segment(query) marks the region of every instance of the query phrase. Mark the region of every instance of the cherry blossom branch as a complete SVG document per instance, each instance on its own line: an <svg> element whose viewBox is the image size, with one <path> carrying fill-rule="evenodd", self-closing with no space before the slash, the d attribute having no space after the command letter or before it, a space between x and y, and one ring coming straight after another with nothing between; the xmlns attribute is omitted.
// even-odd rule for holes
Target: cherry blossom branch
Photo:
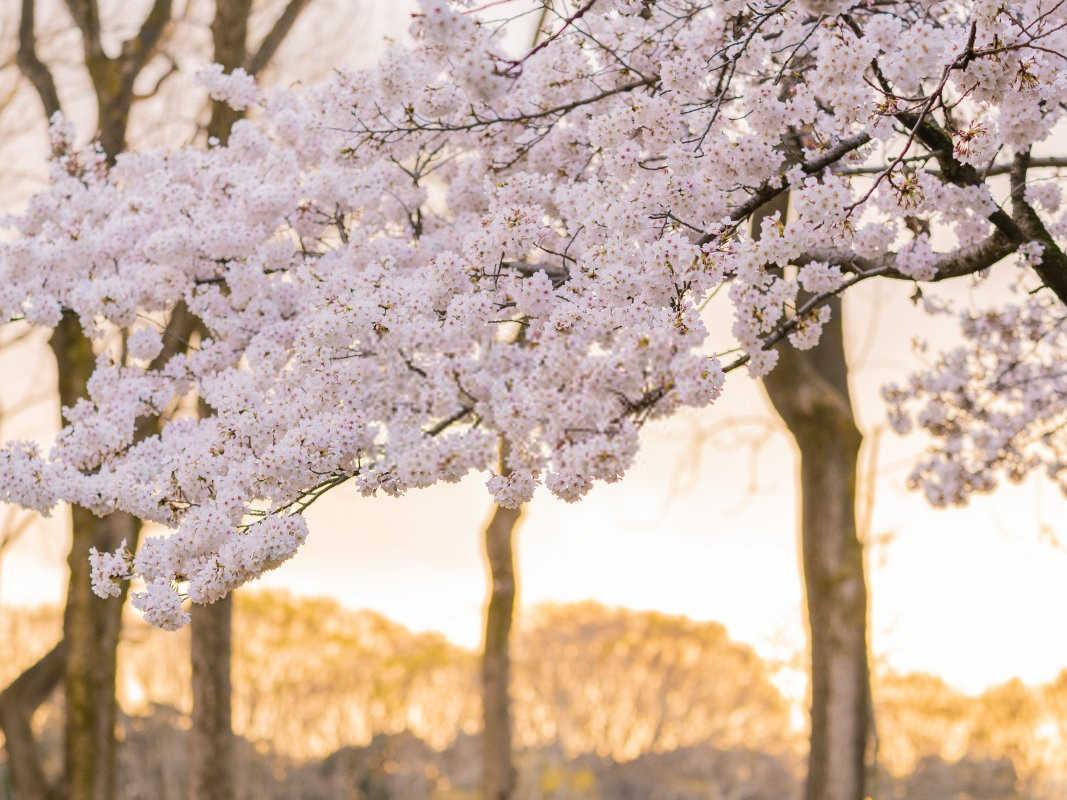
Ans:
<svg viewBox="0 0 1067 800"><path fill-rule="evenodd" d="M1026 199L1026 177L1030 164L1030 151L1028 147L1015 156L1010 174L1013 217L1022 234L1032 241L1039 243L1042 249L1040 260L1034 265L1034 269L1048 288L1052 290L1063 303L1067 304L1067 257L1047 229L1040 217Z"/></svg>
<svg viewBox="0 0 1067 800"><path fill-rule="evenodd" d="M890 254L873 261L848 252L828 249L809 252L795 261L799 266L813 261L824 261L835 264L854 274L834 289L814 295L798 308L795 315L781 324L763 340L762 349L769 350L793 332L815 311L857 284L875 277L882 277L913 281L914 277L902 272L895 264L897 255ZM976 246L962 249L937 259L933 277L922 282L935 282L975 273L989 268L1015 251L1019 246L1008 241L998 231ZM723 368L723 372L730 372L749 363L752 355L744 353Z"/></svg>
<svg viewBox="0 0 1067 800"><path fill-rule="evenodd" d="M872 137L865 132L841 140L819 156L800 163L799 167L805 175L817 175L830 166L869 143ZM762 206L789 189L783 173L766 181L745 201L730 211L728 217L731 223L740 223ZM697 244L702 246L713 242L723 234L724 230L736 228L736 224L715 231L706 233L697 240Z"/></svg>

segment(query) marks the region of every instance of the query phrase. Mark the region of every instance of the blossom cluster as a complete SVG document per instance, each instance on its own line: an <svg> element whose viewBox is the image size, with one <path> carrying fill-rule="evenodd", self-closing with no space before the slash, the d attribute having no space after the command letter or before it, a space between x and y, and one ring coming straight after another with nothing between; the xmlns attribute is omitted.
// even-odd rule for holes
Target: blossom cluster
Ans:
<svg viewBox="0 0 1067 800"><path fill-rule="evenodd" d="M74 313L100 352L96 374L48 454L17 442L0 451L1 499L45 511L61 500L104 514L120 509L174 530L131 553L94 553L94 588L104 596L131 576L146 582L132 600L154 624L176 628L188 619L182 601L210 602L291 556L308 534L301 514L323 493L343 484L390 495L495 468L502 438L506 463L486 484L499 504L526 503L540 484L566 500L578 500L598 481L618 481L637 456L643 423L715 401L735 366L761 377L774 367L778 346L813 347L830 315L829 298L869 278L928 281L987 270L1008 258L1008 268L1044 274L1067 230L1057 191L1037 188L1007 214L973 165L1045 142L1064 114L1067 11L1037 0L1013 3L1010 15L994 3L781 3L599 0L578 18L550 18L542 45L518 56L504 48L501 30L464 5L425 0L412 25L412 45L394 45L374 68L306 88L263 93L247 75L214 67L200 74L213 96L255 114L236 124L226 145L121 155L110 169L94 150L76 151L59 125L51 185L10 222L16 234L0 244L0 317L51 326ZM978 453L1008 444L978 438L974 419L944 458L969 475ZM705 305L725 285L732 306L734 342L710 340ZM992 325L1006 347L1013 325L1042 309L1054 317L1063 301L1047 292ZM948 496L983 487L934 464L916 478ZM202 331L157 364L176 333L167 321L192 313ZM988 382L987 355L960 357L961 380ZM788 191L790 209L749 226L753 213ZM1013 425L1034 431L1035 415L1020 388ZM903 420L907 401L932 383L890 396ZM945 231L955 249L935 250L929 230ZM162 419L158 433L144 435L142 421ZM204 416L188 413L195 397L211 410ZM1020 214L1025 207L1043 220L1040 230ZM1027 464L1037 448L1018 445ZM713 354L739 350L729 362Z"/></svg>
<svg viewBox="0 0 1067 800"><path fill-rule="evenodd" d="M931 446L909 475L909 483L922 490L929 501L936 506L965 504L972 493L993 491L1001 473L1016 483L1038 468L1067 494L1067 372L1064 355L1067 351L1067 306L1041 293L1005 307L959 315L963 344L938 355L935 364L911 377L906 384L890 384L883 389L894 427L902 434L919 428L928 438Z"/></svg>

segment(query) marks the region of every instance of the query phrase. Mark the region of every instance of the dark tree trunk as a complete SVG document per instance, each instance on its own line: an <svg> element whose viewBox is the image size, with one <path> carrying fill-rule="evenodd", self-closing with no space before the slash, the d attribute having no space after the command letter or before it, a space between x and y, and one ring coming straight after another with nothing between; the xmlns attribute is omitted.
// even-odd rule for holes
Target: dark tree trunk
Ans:
<svg viewBox="0 0 1067 800"><path fill-rule="evenodd" d="M88 559L90 547L112 551L124 538L131 551L136 549L140 523L129 515L115 514L103 519L75 506L72 510L72 544L68 559L70 570L64 620L64 641L54 657L50 654L12 684L11 690L40 666L47 675L61 667L66 707L64 726L64 775L59 795L72 800L111 800L115 794L115 773L117 701L115 695L117 652L126 587L119 597L103 600L92 594ZM67 6L82 37L83 53L97 102L97 137L110 163L124 149L135 81L153 54L171 17L171 0L155 0L136 35L122 42L119 54L110 58L103 49L97 3L67 1ZM66 311L49 340L57 362L59 400L64 408L86 396L86 386L96 363L93 350L75 315ZM48 118L62 110L53 75L36 53L35 0L22 0L19 30L18 66L34 86ZM19 721L43 700L42 696L35 705L16 698L5 707L5 726L11 721L22 756L16 771L35 785L33 792L46 791L28 723Z"/></svg>
<svg viewBox="0 0 1067 800"><path fill-rule="evenodd" d="M93 594L90 582L89 549L113 550L125 539L130 550L136 549L140 522L127 514L114 514L101 519L82 507L71 508L73 542L67 559L70 571L64 619L64 638L66 645L64 685L66 709L64 735L65 770L63 796L75 800L109 800L115 795L115 726L117 714L116 687L117 650L121 628L121 616L126 590L117 598L102 599ZM57 361L60 402L65 408L86 396L86 385L95 365L93 350L75 315L67 311L49 340Z"/></svg>
<svg viewBox="0 0 1067 800"><path fill-rule="evenodd" d="M510 800L515 786L515 771L512 761L512 730L510 704L510 639L516 592L516 586L513 551L513 536L523 511L497 506L485 530L484 543L489 572L490 586L485 622L484 645L481 668L483 717L483 795L486 800Z"/></svg>
<svg viewBox="0 0 1067 800"><path fill-rule="evenodd" d="M193 705L193 725L191 733L191 759L190 794L198 800L229 800L235 796L233 769L233 738L231 730L231 627L233 598L231 594L211 605L194 605L192 609L191 646Z"/></svg>
<svg viewBox="0 0 1067 800"><path fill-rule="evenodd" d="M799 452L800 492L800 534L811 653L810 745L805 800L863 800L865 794L865 759L871 728L867 625L867 592L862 546L858 536L855 512L857 469L862 437L855 420L849 389L840 302L833 302L831 321L825 326L820 344L810 351L799 351L784 343L779 349L779 365L763 380L771 402L791 432ZM754 231L758 231L762 217L777 210L784 216L789 204L786 195L779 202L764 208L753 218Z"/></svg>
<svg viewBox="0 0 1067 800"><path fill-rule="evenodd" d="M191 672L193 700L190 757L190 800L234 800L235 792L231 706L232 613L233 600L231 595L209 605L193 605L191 612ZM215 62L221 64L227 72L244 65L246 58L247 26L252 4L250 0L217 0L211 28ZM208 137L226 144L233 124L242 115L223 102L213 102L207 131ZM203 417L211 410L201 403L200 412Z"/></svg>
<svg viewBox="0 0 1067 800"><path fill-rule="evenodd" d="M861 436L854 423L846 387L822 372L817 372L822 383L816 388L808 371L836 348L827 340L826 351L813 357L795 351L785 356L766 384L773 402L792 433L800 454L800 510L803 563L811 648L811 745L806 790L806 800L861 800L864 796L865 756L869 732L869 676L867 656L867 597L862 550L855 524L855 480ZM811 360L800 369L788 361ZM823 337L835 335L829 324Z"/></svg>
<svg viewBox="0 0 1067 800"><path fill-rule="evenodd" d="M191 624L191 649L193 701L191 739L191 768L190 795L193 800L232 800L236 795L231 703L231 680L233 599L231 595L210 605L193 605ZM215 62L222 65L227 73L241 66L254 75L267 66L309 0L289 0L256 52L250 56L248 50L248 23L252 8L252 0L217 0L211 28ZM222 144L227 142L234 124L243 114L222 102L213 102L207 130L208 137ZM201 416L212 412L201 402Z"/></svg>

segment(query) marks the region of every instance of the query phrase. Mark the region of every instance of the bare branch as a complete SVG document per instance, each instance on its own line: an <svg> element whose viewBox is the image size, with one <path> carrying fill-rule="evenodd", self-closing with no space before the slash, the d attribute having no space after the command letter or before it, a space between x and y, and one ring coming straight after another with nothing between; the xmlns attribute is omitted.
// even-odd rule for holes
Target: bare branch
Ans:
<svg viewBox="0 0 1067 800"><path fill-rule="evenodd" d="M99 59L105 57L102 46L99 13L99 9L96 0L66 0L67 7L75 23L82 34L87 61Z"/></svg>
<svg viewBox="0 0 1067 800"><path fill-rule="evenodd" d="M246 71L253 76L262 71L271 61L298 18L308 4L308 0L290 0L260 44L259 47L246 64Z"/></svg>
<svg viewBox="0 0 1067 800"><path fill-rule="evenodd" d="M122 59L124 63L124 77L132 84L154 52L172 15L172 0L155 0L138 33L122 44Z"/></svg>
<svg viewBox="0 0 1067 800"><path fill-rule="evenodd" d="M19 28L19 45L16 57L16 62L20 71L33 85L43 106L47 119L62 110L54 79L50 70L39 58L36 51L35 18L35 0L22 0Z"/></svg>

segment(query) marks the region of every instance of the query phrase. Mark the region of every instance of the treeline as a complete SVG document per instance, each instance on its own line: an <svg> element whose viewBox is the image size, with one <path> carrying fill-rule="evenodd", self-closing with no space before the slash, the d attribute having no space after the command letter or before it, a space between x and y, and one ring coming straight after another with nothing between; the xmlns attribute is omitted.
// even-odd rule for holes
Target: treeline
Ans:
<svg viewBox="0 0 1067 800"><path fill-rule="evenodd" d="M541 607L518 621L513 686L519 798L726 797L730 786L746 788L746 797L781 800L796 791L803 766L806 733L791 723L793 708L773 684L773 668L748 647L730 640L722 625L654 613L584 604ZM411 632L376 613L348 611L331 600L295 598L277 591L238 594L234 623L233 721L239 740L236 757L240 797L462 798L476 796L480 772L477 738L480 727L478 655L435 634ZM879 797L940 800L958 796L996 800L1063 797L1067 787L1067 671L1056 682L1035 689L1014 681L971 698L930 676L884 674L877 682ZM122 797L186 797L185 744L190 708L187 634L166 634L131 620L120 648L118 689L122 708L120 766ZM52 643L60 623L58 610L5 611L0 632L16 657L0 665L5 680ZM36 719L50 768L59 770L58 707L48 704Z"/></svg>

